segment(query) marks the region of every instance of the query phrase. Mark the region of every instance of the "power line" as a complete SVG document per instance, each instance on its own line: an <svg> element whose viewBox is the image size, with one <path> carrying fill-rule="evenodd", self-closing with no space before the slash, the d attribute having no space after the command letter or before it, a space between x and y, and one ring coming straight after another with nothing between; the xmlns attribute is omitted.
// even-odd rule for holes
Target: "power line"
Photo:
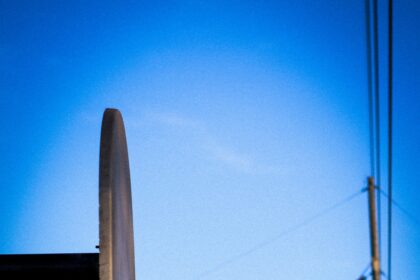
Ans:
<svg viewBox="0 0 420 280"><path fill-rule="evenodd" d="M388 279L392 280L391 274L392 262L392 133L393 125L392 121L393 113L393 5L392 0L389 0L388 5L389 12L388 15L388 75L388 274Z"/></svg>
<svg viewBox="0 0 420 280"><path fill-rule="evenodd" d="M368 272L371 267L371 263L369 263L365 268L360 274L360 276L356 279L359 280L363 280L367 279L366 273ZM370 272L369 276L371 274Z"/></svg>
<svg viewBox="0 0 420 280"><path fill-rule="evenodd" d="M365 0L365 10L366 32L366 43L367 55L367 71L368 93L368 101L369 123L369 136L370 156L370 160L371 176L375 176L375 169L374 144L375 146L374 139L374 135L373 104L372 79L372 50L371 43L372 45L371 38L371 21L370 0Z"/></svg>
<svg viewBox="0 0 420 280"><path fill-rule="evenodd" d="M410 219L417 224L420 225L420 221L416 216L412 214L407 210L401 206L401 204L397 202L393 197L392 199L392 204L404 214L406 215L406 217ZM387 198L389 199L389 196L383 191L381 191L381 194Z"/></svg>
<svg viewBox="0 0 420 280"><path fill-rule="evenodd" d="M373 0L373 14L374 50L374 66L375 98L375 104L376 138L376 179L378 190L381 188L381 158L380 129L380 99L379 76L379 63L378 30L378 0ZM379 241L379 247L381 247L381 230L382 226L381 219L381 202L380 195L377 195L378 215Z"/></svg>
<svg viewBox="0 0 420 280"><path fill-rule="evenodd" d="M386 275L388 274L386 274L382 271L381 270L381 275L387 279L388 279L390 278Z"/></svg>
<svg viewBox="0 0 420 280"><path fill-rule="evenodd" d="M267 239L252 247L225 260L216 265L212 268L205 271L198 275L195 279L201 279L220 270L228 265L233 263L249 255L262 248L266 247L271 244L283 237L296 231L310 224L333 211L339 207L349 202L358 196L367 189L362 189L325 209L310 217L309 217L301 222L296 224L281 232L275 236L271 238Z"/></svg>

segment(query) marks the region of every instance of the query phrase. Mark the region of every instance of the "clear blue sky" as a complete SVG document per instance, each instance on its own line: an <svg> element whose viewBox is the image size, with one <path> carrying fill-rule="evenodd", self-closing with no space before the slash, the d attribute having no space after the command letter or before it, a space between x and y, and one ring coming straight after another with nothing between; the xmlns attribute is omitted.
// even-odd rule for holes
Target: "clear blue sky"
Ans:
<svg viewBox="0 0 420 280"><path fill-rule="evenodd" d="M103 110L107 107L120 108L125 120L131 162L136 248L136 273L138 279L355 279L369 262L370 253L366 194L362 194L319 220L283 236L251 253L223 266L218 265L276 236L364 187L369 172L369 156L364 1L29 1L2 1L0 5L0 107L2 112L0 146L0 253L95 252L98 241L98 167L100 127ZM420 1L404 0L395 2L395 125L394 198L419 220L420 105L420 36ZM394 216L393 279L419 280L420 226L395 208ZM386 1L380 1L380 59L384 152L386 147ZM386 183L386 156L383 152L383 179ZM386 226L381 230L385 241Z"/></svg>

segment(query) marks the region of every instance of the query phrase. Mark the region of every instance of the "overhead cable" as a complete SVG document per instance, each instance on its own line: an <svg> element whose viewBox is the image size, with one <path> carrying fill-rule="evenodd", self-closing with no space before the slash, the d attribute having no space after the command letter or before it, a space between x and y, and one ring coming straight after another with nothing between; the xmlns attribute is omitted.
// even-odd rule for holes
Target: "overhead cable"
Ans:
<svg viewBox="0 0 420 280"><path fill-rule="evenodd" d="M370 175L375 177L375 158L374 125L374 118L373 113L374 109L373 104L372 79L372 54L371 23L371 13L370 4L371 0L365 0L365 10L366 32L366 39L367 61L367 77L368 99L369 126L369 135L370 157L370 168L371 170Z"/></svg>
<svg viewBox="0 0 420 280"><path fill-rule="evenodd" d="M402 207L400 203L398 203L393 197L392 199L392 204L404 214L406 215L406 217L413 221L415 223L419 225L420 225L420 221L418 218L403 207ZM383 191L381 191L381 194L385 196L385 197L389 199L389 196Z"/></svg>
<svg viewBox="0 0 420 280"><path fill-rule="evenodd" d="M294 225L274 236L259 243L254 246L235 255L223 261L216 265L212 268L205 271L198 275L195 279L201 279L220 270L229 265L251 254L260 249L268 246L275 242L281 238L294 232L314 222L324 216L330 213L340 207L349 202L364 192L367 189L365 188L345 198L317 213L309 217L301 222Z"/></svg>
<svg viewBox="0 0 420 280"><path fill-rule="evenodd" d="M380 96L379 73L379 51L378 40L379 42L378 33L378 0L373 0L373 27L374 59L374 72L375 94L375 117L376 139L376 181L378 190L382 189L381 188L381 154L380 117ZM381 199L380 195L377 195L378 216L378 220L379 238L378 237L379 244L379 248L381 248L381 230L382 226L381 219Z"/></svg>
<svg viewBox="0 0 420 280"><path fill-rule="evenodd" d="M392 261L392 177L393 173L392 166L393 157L392 150L393 118L393 5L392 0L389 0L388 5L388 274L388 279L392 279L391 275Z"/></svg>

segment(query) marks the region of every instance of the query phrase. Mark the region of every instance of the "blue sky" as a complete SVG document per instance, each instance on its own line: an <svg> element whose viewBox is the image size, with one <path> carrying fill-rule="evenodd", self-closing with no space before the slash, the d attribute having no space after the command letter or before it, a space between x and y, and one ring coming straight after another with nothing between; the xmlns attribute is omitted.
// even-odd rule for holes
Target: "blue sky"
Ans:
<svg viewBox="0 0 420 280"><path fill-rule="evenodd" d="M208 274L203 273L294 226L364 187L369 172L368 122L364 6L364 1L214 1L122 2L90 1L0 1L0 73L2 126L0 170L0 253L93 252L98 241L98 164L101 115L106 107L119 108L123 114L127 131L132 178L136 251L136 275L141 279L355 279L369 262L369 238L366 194L362 194L324 217ZM419 27L420 3L406 0L395 3L395 125L394 198L409 212L418 217L420 137L418 126L420 40L416 34ZM419 279L418 259L420 252L420 226L394 208L393 273L394 279ZM383 123L383 152L386 147L386 3L380 0L380 64ZM384 152L382 182L386 182L386 156Z"/></svg>

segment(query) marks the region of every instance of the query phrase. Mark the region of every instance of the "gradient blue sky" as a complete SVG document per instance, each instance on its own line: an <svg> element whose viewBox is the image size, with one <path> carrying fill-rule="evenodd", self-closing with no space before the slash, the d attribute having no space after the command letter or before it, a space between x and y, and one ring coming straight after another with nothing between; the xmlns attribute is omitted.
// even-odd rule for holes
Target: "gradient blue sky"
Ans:
<svg viewBox="0 0 420 280"><path fill-rule="evenodd" d="M201 278L202 273L274 236L364 187L369 171L369 163L364 1L97 1L2 1L0 5L0 107L2 111L0 147L0 253L94 252L98 239L98 165L100 126L103 110L107 107L120 108L125 119L131 163L136 247L136 274L139 279L355 279L369 262L367 200L364 194L319 220ZM395 2L395 152L394 197L409 212L419 217L419 122L420 31L420 1L404 0ZM420 226L395 209L394 220L393 279L420 279ZM379 1L383 125L386 118L386 1Z"/></svg>

